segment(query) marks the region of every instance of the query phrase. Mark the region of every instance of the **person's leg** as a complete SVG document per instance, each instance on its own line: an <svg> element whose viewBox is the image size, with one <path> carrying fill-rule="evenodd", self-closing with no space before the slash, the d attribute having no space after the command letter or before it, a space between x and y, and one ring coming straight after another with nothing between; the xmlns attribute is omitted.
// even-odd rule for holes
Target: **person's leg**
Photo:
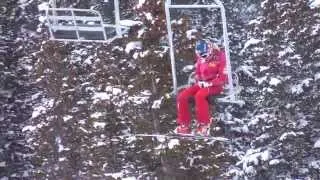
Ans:
<svg viewBox="0 0 320 180"><path fill-rule="evenodd" d="M196 106L196 114L197 120L199 124L208 124L210 121L209 104L208 100L208 96L213 95L217 95L222 93L223 89L222 87L212 86L214 87L207 88L203 88L198 91L195 96Z"/></svg>
<svg viewBox="0 0 320 180"><path fill-rule="evenodd" d="M196 94L196 93L200 88L199 86L195 85L185 89L180 92L177 98L177 123L180 125L184 125L189 126L191 121L191 114L189 108L189 99Z"/></svg>

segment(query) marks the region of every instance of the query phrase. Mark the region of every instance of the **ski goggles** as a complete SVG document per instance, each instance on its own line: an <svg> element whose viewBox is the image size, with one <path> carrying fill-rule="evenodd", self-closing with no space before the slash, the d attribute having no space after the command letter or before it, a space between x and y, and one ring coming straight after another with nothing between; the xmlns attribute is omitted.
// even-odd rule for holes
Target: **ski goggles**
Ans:
<svg viewBox="0 0 320 180"><path fill-rule="evenodd" d="M210 55L207 53L202 53L199 55L203 58L206 58Z"/></svg>

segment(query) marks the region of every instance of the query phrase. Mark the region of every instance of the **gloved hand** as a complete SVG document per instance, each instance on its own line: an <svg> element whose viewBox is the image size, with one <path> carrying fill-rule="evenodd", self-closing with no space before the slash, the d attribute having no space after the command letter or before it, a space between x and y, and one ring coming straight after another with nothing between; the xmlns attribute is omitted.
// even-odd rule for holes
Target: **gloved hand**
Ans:
<svg viewBox="0 0 320 180"><path fill-rule="evenodd" d="M198 81L198 86L202 88L205 88L213 86L211 85L213 84L208 82L202 81Z"/></svg>
<svg viewBox="0 0 320 180"><path fill-rule="evenodd" d="M216 43L213 43L212 45L213 49L215 49L219 51L220 51L220 49Z"/></svg>

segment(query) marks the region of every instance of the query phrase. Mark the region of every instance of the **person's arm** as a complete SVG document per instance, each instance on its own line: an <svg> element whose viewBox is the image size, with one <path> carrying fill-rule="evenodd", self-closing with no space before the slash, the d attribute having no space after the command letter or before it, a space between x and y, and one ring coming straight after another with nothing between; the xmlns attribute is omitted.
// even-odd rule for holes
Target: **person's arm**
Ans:
<svg viewBox="0 0 320 180"><path fill-rule="evenodd" d="M196 57L195 68L195 76L194 77L197 83L199 81L200 73L200 69L199 64L200 66L198 58L200 57Z"/></svg>
<svg viewBox="0 0 320 180"><path fill-rule="evenodd" d="M221 86L225 84L227 80L227 75L225 73L226 63L226 59L225 52L222 50L221 49L218 53L219 63L219 67L217 77L211 81L214 86Z"/></svg>

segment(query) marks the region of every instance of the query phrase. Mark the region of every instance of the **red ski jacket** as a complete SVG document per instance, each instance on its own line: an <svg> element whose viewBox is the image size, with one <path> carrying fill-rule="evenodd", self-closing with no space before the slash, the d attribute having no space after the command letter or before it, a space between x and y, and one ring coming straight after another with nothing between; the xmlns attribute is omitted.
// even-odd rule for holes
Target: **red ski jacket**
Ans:
<svg viewBox="0 0 320 180"><path fill-rule="evenodd" d="M203 81L214 84L212 85L215 86L223 86L227 81L227 76L225 72L226 64L226 59L225 52L222 50L214 50L214 54L211 58L204 62L201 62L201 57L197 56L196 59L196 71L195 69L196 76L196 80L199 81Z"/></svg>

